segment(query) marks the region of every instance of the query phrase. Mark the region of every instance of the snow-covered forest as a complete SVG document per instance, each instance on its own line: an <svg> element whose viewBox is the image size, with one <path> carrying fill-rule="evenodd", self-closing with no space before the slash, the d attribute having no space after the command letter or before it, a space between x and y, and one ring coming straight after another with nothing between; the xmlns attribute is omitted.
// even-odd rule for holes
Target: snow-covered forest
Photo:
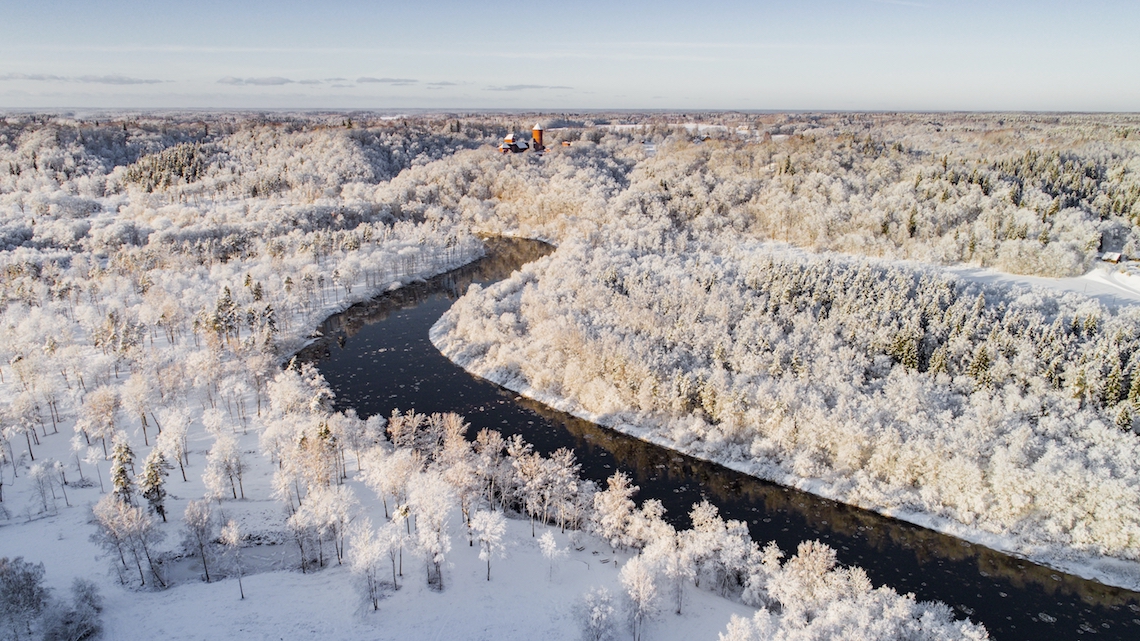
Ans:
<svg viewBox="0 0 1140 641"><path fill-rule="evenodd" d="M833 550L813 541L783 555L707 505L694 506L692 530L676 531L618 474L602 489L579 480L570 451L544 457L491 431L467 436L460 416L399 413L385 417L336 412L318 371L287 363L325 317L354 303L481 257L483 233L548 238L559 250L502 284L467 294L432 336L449 356L490 379L645 437L868 508L935 518L937 526L975 538L984 533L1033 558L1136 561L1140 553L1134 421L1140 408L1136 313L1079 297L972 284L937 267L965 264L1039 276L1082 275L1104 251L1140 252L1139 120L1112 116L837 115L598 118L545 117L550 153L501 156L493 147L507 132L530 130L534 117L191 114L104 114L96 117L9 115L0 123L0 546L0 572L24 609L5 611L5 635L62 638L103 627L115 638L134 638L151 607L178 607L174 593L216 604L216 579L275 596L353 586L360 598L338 634L351 639L390 600L411 613L429 613L436 595L494 585L502 562L530 582L487 597L518 601L545 585L567 612L550 623L563 634L657 638L723 632L728 639L858 637L890 630L930 639L986 638L983 628L869 582L860 569L837 567ZM705 614L677 627L654 624L698 598ZM600 557L613 561L603 578L568 570ZM1105 574L1133 586L1134 564Z"/></svg>
<svg viewBox="0 0 1140 641"><path fill-rule="evenodd" d="M1140 310L1130 306L1115 314L1081 296L984 286L932 271L894 264L814 256L764 245L740 245L728 250L662 255L565 245L553 256L484 291L469 292L438 324L432 337L446 354L479 374L551 404L681 450L873 510L935 518L939 527L1056 563L1075 558L1094 563L1106 556L1135 561L1140 557L1140 478L1134 465L1140 442L1132 431L1140 404Z"/></svg>

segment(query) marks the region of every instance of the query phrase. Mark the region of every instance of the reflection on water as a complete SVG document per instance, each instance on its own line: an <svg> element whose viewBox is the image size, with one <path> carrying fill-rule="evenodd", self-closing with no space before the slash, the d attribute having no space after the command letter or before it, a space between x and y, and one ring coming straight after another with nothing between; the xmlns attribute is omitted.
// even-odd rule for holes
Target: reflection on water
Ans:
<svg viewBox="0 0 1140 641"><path fill-rule="evenodd" d="M753 538L761 543L773 540L790 553L801 540L817 539L836 548L840 562L864 567L873 581L925 600L940 600L955 607L958 613L985 624L995 639L1140 639L1140 594L1088 581L904 522L760 480L635 439L554 410L466 373L437 352L426 336L431 325L471 283L499 281L521 265L549 253L551 247L534 241L495 239L488 242L488 258L454 272L385 295L329 319L321 328L324 338L301 353L303 359L316 362L336 393L338 408L354 407L362 416L391 413L394 408L431 412L456 411L472 423L471 436L484 427L500 430L504 435L521 434L544 454L560 447L573 448L582 464L582 475L604 486L604 479L620 468L630 474L641 489L637 497L661 499L673 524L686 527L690 506L705 497L718 506L725 517L748 522Z"/></svg>

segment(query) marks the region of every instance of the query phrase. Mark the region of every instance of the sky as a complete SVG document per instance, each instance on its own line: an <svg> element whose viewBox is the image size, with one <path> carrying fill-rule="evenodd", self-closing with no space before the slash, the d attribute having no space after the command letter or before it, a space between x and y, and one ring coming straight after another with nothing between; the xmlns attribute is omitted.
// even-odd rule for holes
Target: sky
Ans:
<svg viewBox="0 0 1140 641"><path fill-rule="evenodd" d="M644 2L487 0L479 3L444 0L364 1L0 0L4 36L0 41L0 109L129 108L337 109L740 110L895 110L1140 111L1140 5L1138 1L825 0L726 2Z"/></svg>

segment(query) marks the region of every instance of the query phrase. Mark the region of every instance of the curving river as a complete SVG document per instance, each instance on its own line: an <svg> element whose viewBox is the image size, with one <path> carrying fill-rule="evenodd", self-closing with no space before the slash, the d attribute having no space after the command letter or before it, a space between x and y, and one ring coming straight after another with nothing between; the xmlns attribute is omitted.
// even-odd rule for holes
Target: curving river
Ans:
<svg viewBox="0 0 1140 641"><path fill-rule="evenodd" d="M582 475L605 487L605 479L618 469L627 472L641 489L636 499L659 498L674 525L687 527L690 506L705 497L718 506L723 517L747 521L753 538L762 543L773 540L790 553L800 541L818 539L836 549L840 563L862 566L876 585L887 584L901 593L913 592L919 600L939 600L952 606L958 615L984 623L995 640L1140 639L1140 594L1089 581L907 523L774 484L656 446L554 410L471 375L442 356L428 340L428 329L472 283L490 283L504 278L520 266L553 250L536 240L489 239L487 257L471 265L379 297L328 319L320 329L324 338L303 350L300 358L316 364L334 390L338 409L354 408L363 417L410 409L425 413L454 411L471 423L470 437L483 428L497 429L506 436L518 433L545 455L560 447L573 448L582 466Z"/></svg>

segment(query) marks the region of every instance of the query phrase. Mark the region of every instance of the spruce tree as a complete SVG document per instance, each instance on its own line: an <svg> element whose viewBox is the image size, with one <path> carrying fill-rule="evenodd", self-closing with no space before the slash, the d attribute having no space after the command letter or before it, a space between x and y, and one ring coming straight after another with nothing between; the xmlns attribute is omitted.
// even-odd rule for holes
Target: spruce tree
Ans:
<svg viewBox="0 0 1140 641"><path fill-rule="evenodd" d="M991 361L989 353L984 345L980 345L977 349L967 371L968 375L976 381L979 387L989 385L991 381L990 368Z"/></svg>
<svg viewBox="0 0 1140 641"><path fill-rule="evenodd" d="M116 439L112 453L111 476L114 496L124 504L134 505L133 496L134 489L128 468L133 468L134 453L125 439Z"/></svg>
<svg viewBox="0 0 1140 641"><path fill-rule="evenodd" d="M1119 362L1117 362L1107 377L1104 390L1104 404L1108 407L1114 406L1123 397L1123 389L1122 372Z"/></svg>
<svg viewBox="0 0 1140 641"><path fill-rule="evenodd" d="M165 479L172 467L161 450L156 448L151 451L144 463L144 468L139 487L140 492L154 511L162 517L164 522L167 521L164 502L166 494L164 487Z"/></svg>
<svg viewBox="0 0 1140 641"><path fill-rule="evenodd" d="M1132 427L1132 413L1128 403L1121 403L1115 421L1116 426L1123 431L1129 431Z"/></svg>

